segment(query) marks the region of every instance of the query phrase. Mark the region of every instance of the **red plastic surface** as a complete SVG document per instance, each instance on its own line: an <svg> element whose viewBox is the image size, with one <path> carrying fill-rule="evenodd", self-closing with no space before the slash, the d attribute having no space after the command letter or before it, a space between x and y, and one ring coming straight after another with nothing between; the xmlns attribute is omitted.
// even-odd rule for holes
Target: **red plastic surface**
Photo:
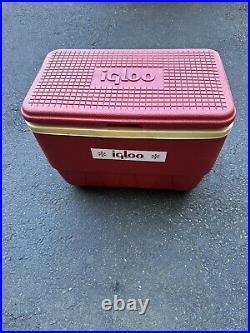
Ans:
<svg viewBox="0 0 250 333"><path fill-rule="evenodd" d="M209 49L178 49L168 50L164 49L152 50L74 50L67 49L54 51L48 54L40 71L26 97L22 108L22 112L25 119L34 123L74 125L116 125L127 124L148 127L175 128L219 128L229 125L235 117L235 110L230 90L220 57L217 52Z"/></svg>
<svg viewBox="0 0 250 333"><path fill-rule="evenodd" d="M92 186L127 187L184 190L189 190L198 184L202 178L212 167L224 142L225 138L205 140L175 140L123 139L93 138L49 135L41 134L34 134L52 166L57 169L67 182L75 185ZM133 150L167 151L168 155L165 163L140 162L120 160L101 160L93 159L91 155L91 148L99 148Z"/></svg>

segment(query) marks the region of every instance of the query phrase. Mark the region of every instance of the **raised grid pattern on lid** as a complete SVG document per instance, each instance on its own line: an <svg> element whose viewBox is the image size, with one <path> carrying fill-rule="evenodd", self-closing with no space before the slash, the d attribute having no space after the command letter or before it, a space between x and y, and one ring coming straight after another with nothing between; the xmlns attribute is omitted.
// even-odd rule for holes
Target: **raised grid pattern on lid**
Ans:
<svg viewBox="0 0 250 333"><path fill-rule="evenodd" d="M76 109L93 108L97 109L105 107L115 109L124 108L151 109L158 108L171 110L172 109L196 110L208 109L224 110L227 106L227 101L223 89L215 53L210 50L113 50L59 50L51 53L27 101L29 105L43 107L53 107L67 106ZM127 87L115 85L108 87L95 87L92 83L95 68L153 68L162 69L164 79L162 87L143 86L137 87Z"/></svg>

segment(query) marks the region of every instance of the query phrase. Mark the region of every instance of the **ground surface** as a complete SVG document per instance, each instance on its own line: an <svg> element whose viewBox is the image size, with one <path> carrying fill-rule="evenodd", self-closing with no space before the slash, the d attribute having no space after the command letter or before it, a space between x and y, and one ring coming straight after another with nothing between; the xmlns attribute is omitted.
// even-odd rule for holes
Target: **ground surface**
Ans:
<svg viewBox="0 0 250 333"><path fill-rule="evenodd" d="M211 329L239 330L247 328L247 154L247 5L242 3L152 4L148 3L86 4L58 4L25 3L3 5L3 134L4 207L3 216L3 315L4 329L18 330L93 329L164 329L174 330ZM20 105L47 52L57 48L205 48L217 49L223 58L238 111L237 121L214 169L195 190L185 194L162 191L95 189L79 189L66 184L58 174L48 164L33 137L20 117ZM101 299L112 298L115 293L126 299L131 298L150 298L151 302L147 314L141 317L138 313L104 312L101 308Z"/></svg>

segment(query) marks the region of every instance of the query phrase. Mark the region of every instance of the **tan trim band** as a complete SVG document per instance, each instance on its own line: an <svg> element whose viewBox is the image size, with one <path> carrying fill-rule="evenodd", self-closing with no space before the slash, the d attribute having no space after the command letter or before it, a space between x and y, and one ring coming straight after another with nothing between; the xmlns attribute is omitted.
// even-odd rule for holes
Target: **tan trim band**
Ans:
<svg viewBox="0 0 250 333"><path fill-rule="evenodd" d="M182 129L178 130L165 129L167 130L159 129L147 129L128 127L102 127L98 128L86 127L77 127L55 126L42 125L26 122L28 126L34 133L45 134L57 135L76 136L91 137L110 138L125 138L130 139L134 138L141 139L208 139L221 138L227 136L231 129L233 125L233 123L226 127L219 129L190 130L186 130Z"/></svg>

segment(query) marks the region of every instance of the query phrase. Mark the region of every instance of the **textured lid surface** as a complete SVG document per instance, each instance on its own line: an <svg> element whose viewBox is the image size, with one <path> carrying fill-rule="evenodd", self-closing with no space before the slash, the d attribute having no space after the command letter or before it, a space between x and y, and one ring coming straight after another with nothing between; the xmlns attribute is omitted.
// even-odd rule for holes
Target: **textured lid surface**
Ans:
<svg viewBox="0 0 250 333"><path fill-rule="evenodd" d="M229 125L235 117L235 110L229 86L220 57L216 51L208 49L150 49L146 50L108 49L93 50L87 49L62 49L50 52L47 56L23 103L22 112L25 119L35 123L75 125L135 125L148 127L181 128L217 128Z"/></svg>

